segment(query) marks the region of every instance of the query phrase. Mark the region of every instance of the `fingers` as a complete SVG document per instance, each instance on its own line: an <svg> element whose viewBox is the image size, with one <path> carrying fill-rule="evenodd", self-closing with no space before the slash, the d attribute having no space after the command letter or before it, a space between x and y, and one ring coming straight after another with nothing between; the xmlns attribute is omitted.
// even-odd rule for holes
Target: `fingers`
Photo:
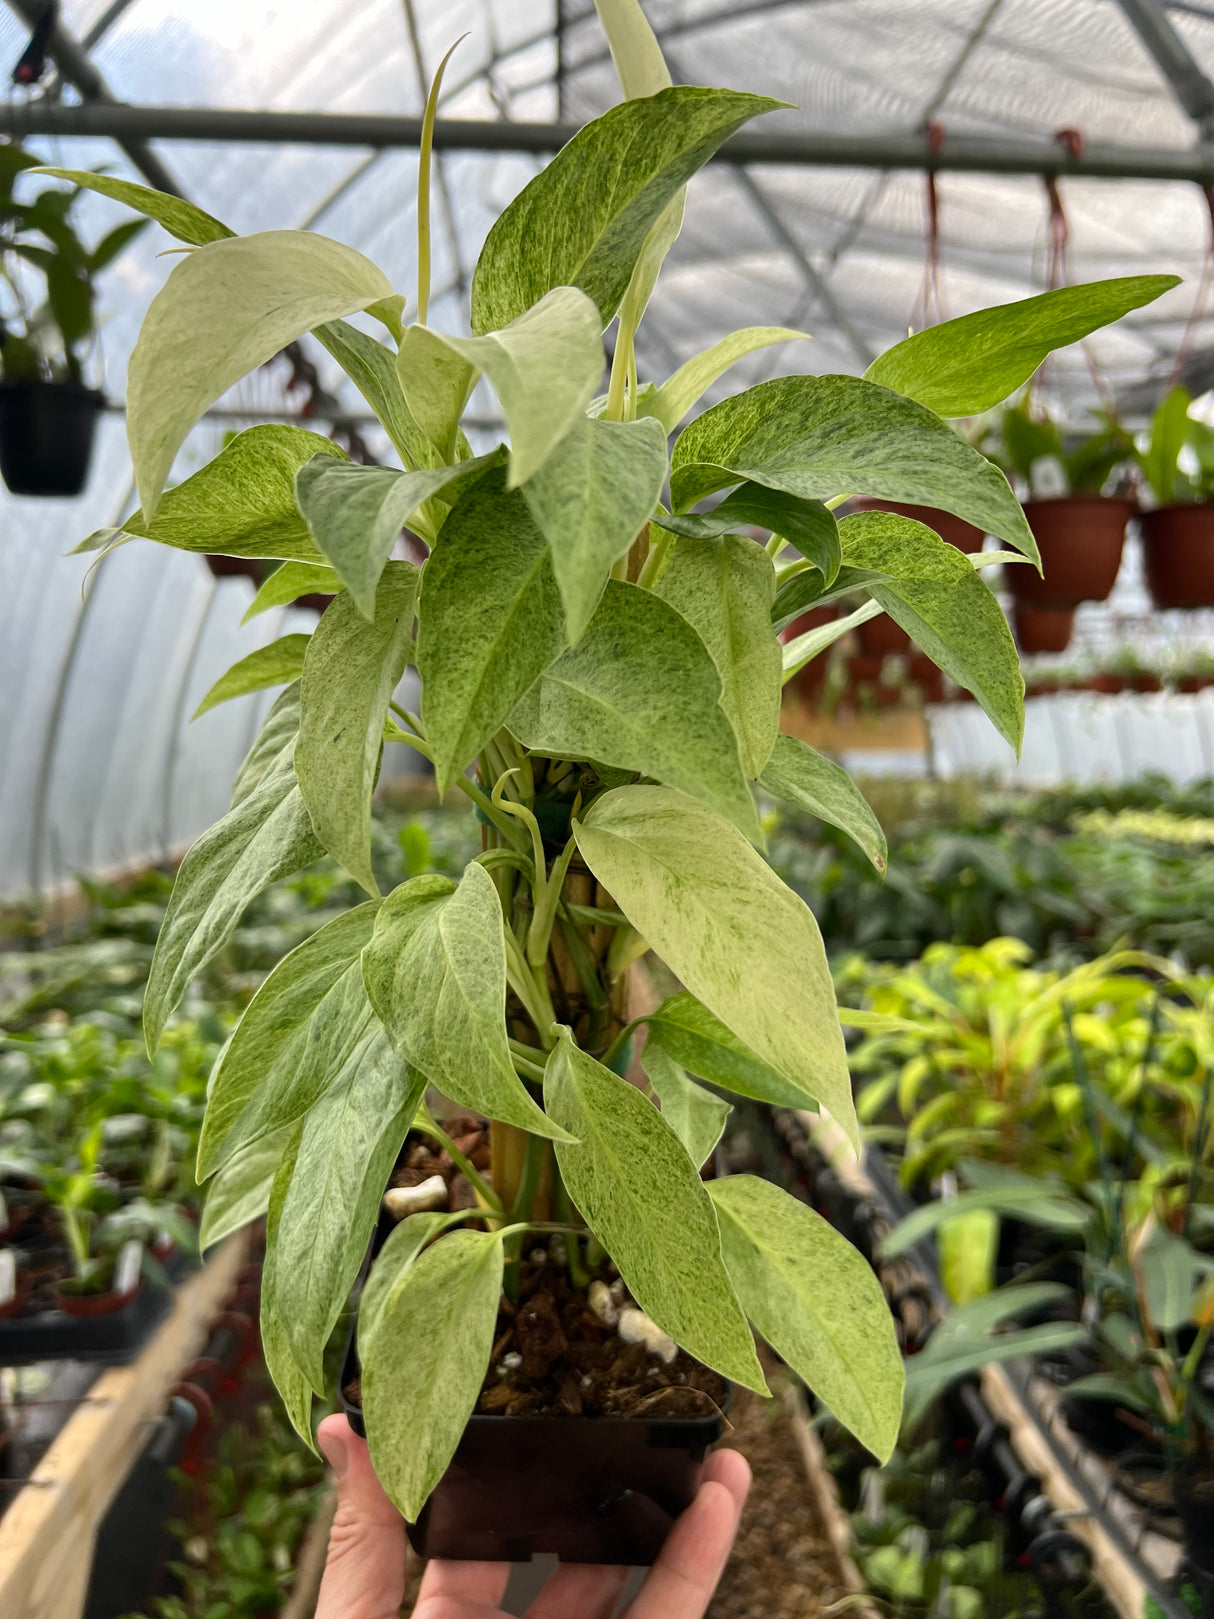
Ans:
<svg viewBox="0 0 1214 1619"><path fill-rule="evenodd" d="M676 1522L659 1557L627 1613L627 1619L702 1619L722 1572L734 1540L750 1482L749 1466L735 1452L721 1451L709 1458L695 1501Z"/></svg>
<svg viewBox="0 0 1214 1619"><path fill-rule="evenodd" d="M534 1602L527 1608L524 1619L609 1619L628 1579L629 1570L626 1566L562 1564L558 1567Z"/></svg>
<svg viewBox="0 0 1214 1619"><path fill-rule="evenodd" d="M462 1562L434 1560L426 1566L413 1619L484 1619L501 1619L500 1606L508 1582L509 1564L493 1562Z"/></svg>
<svg viewBox="0 0 1214 1619"><path fill-rule="evenodd" d="M330 1464L337 1483L338 1503L330 1533L327 1560L316 1609L316 1619L397 1619L404 1592L406 1553L404 1523L399 1513L385 1495L372 1468L366 1443L353 1432L344 1416L332 1416L320 1425L317 1435L319 1445Z"/></svg>

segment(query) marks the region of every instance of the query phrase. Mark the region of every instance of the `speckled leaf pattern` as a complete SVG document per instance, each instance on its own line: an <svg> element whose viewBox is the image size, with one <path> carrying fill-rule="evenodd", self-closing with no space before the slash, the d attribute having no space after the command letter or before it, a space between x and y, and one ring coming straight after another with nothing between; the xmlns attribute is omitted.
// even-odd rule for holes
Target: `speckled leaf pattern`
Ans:
<svg viewBox="0 0 1214 1619"><path fill-rule="evenodd" d="M880 872L886 871L887 847L884 833L873 811L849 774L840 766L797 738L780 734L759 784L773 796L797 807L842 830L852 837Z"/></svg>
<svg viewBox="0 0 1214 1619"><path fill-rule="evenodd" d="M375 785L386 711L409 658L419 570L408 562L387 563L376 592L374 618L368 624L350 592L339 595L327 608L310 640L301 683L301 716L294 768L313 827L324 848L374 897L379 892L371 866L371 796Z"/></svg>
<svg viewBox="0 0 1214 1619"><path fill-rule="evenodd" d="M972 692L1002 735L1019 754L1024 724L1024 684L1017 653L1006 617L969 558L918 522L886 512L867 512L845 518L839 527L846 561L851 565L878 569L890 577L890 582L869 585L869 594L905 629L917 646L951 678Z"/></svg>
<svg viewBox="0 0 1214 1619"><path fill-rule="evenodd" d="M300 700L300 685L294 681L274 701L251 748L240 766L234 779L230 806L234 808L263 784L272 773L292 765L294 748L299 726Z"/></svg>
<svg viewBox="0 0 1214 1619"><path fill-rule="evenodd" d="M398 1222L389 1233L374 1260L360 1294L358 1308L358 1331L360 1344L366 1342L381 1307L389 1301L394 1291L426 1245L449 1225L452 1217L446 1213L428 1211L412 1215Z"/></svg>
<svg viewBox="0 0 1214 1619"><path fill-rule="evenodd" d="M851 1244L814 1210L766 1180L744 1175L727 1177L709 1184L708 1191L718 1211L725 1265L752 1324L840 1422L883 1463L892 1454L901 1420L904 1371L889 1306L871 1266Z"/></svg>
<svg viewBox="0 0 1214 1619"><path fill-rule="evenodd" d="M565 1028L545 1067L544 1094L548 1109L578 1141L555 1146L563 1181L585 1221L616 1264L635 1301L675 1342L729 1379L766 1393L751 1335L721 1259L720 1239L711 1203L684 1144L647 1097L578 1048Z"/></svg>
<svg viewBox="0 0 1214 1619"><path fill-rule="evenodd" d="M681 538L657 586L657 593L688 621L709 650L722 682L721 705L736 736L744 773L750 781L758 778L769 758L779 729L782 680L782 652L770 619L777 585L774 566L764 549L748 537L729 533L717 538Z"/></svg>
<svg viewBox="0 0 1214 1619"><path fill-rule="evenodd" d="M429 334L472 368L468 386L483 372L497 393L510 435L509 487L517 487L535 474L568 430L581 418L601 382L604 362L600 325L593 303L574 287L558 286L499 330L469 339Z"/></svg>
<svg viewBox="0 0 1214 1619"><path fill-rule="evenodd" d="M245 765L244 791L229 812L194 843L179 868L157 941L144 998L143 1021L149 1049L154 1051L165 1025L191 983L229 939L248 903L266 887L317 859L322 852L298 787L292 761L294 737L290 735L268 759L258 759L254 776L249 774L252 753ZM281 714L291 715L294 703L283 693ZM273 709L266 726L277 718Z"/></svg>
<svg viewBox="0 0 1214 1619"><path fill-rule="evenodd" d="M127 389L128 438L144 514L153 516L178 448L205 410L237 381L314 326L340 318L394 295L383 272L354 249L310 231L277 230L208 242L179 261L147 310L129 365Z"/></svg>
<svg viewBox="0 0 1214 1619"><path fill-rule="evenodd" d="M371 1318L371 1331L360 1330L361 1393L372 1462L386 1493L408 1520L415 1521L431 1491L445 1472L476 1402L493 1344L503 1276L503 1243L493 1234L466 1230L448 1233L407 1266Z"/></svg>
<svg viewBox="0 0 1214 1619"><path fill-rule="evenodd" d="M692 993L795 1089L829 1109L858 1148L859 1134L831 976L816 921L804 902L787 888L735 828L704 806L666 787L632 786L615 789L595 801L582 823L573 823L579 850L632 923Z"/></svg>
<svg viewBox="0 0 1214 1619"><path fill-rule="evenodd" d="M736 736L720 703L722 682L704 642L677 611L653 593L619 581L611 581L583 637L554 663L509 717L511 730L528 746L557 757L592 758L612 767L651 775L711 804L757 841L759 833L757 815L743 774Z"/></svg>
<svg viewBox="0 0 1214 1619"><path fill-rule="evenodd" d="M755 483L744 483L705 513L655 514L654 523L677 534L695 538L707 538L727 533L744 532L756 526L782 537L819 570L818 590L835 581L842 560L836 518L821 501L804 499Z"/></svg>
<svg viewBox="0 0 1214 1619"><path fill-rule="evenodd" d="M277 1298L292 1356L318 1395L325 1393L324 1349L355 1281L376 1222L381 1198L425 1087L425 1076L409 1073L381 1028L360 1062L310 1109L304 1120L297 1156L276 1232Z"/></svg>
<svg viewBox="0 0 1214 1619"><path fill-rule="evenodd" d="M504 468L495 467L463 495L448 519L425 567L419 596L416 662L423 681L422 716L433 755L437 785L441 794L505 720L516 703L566 645L564 613L548 546L521 493L506 491Z"/></svg>
<svg viewBox="0 0 1214 1619"><path fill-rule="evenodd" d="M372 936L378 905L370 901L331 920L284 957L260 985L220 1056L209 1085L207 1107L199 1143L197 1174L204 1179L265 1133L298 1119L358 1056L378 1025L365 996L361 972L361 951Z"/></svg>
<svg viewBox="0 0 1214 1619"><path fill-rule="evenodd" d="M300 467L318 454L345 463L341 448L320 435L281 423L252 427L237 435L211 462L164 494L150 522L139 510L126 523L124 532L187 551L245 557L274 558L316 564L326 561L313 542L295 501L295 477Z"/></svg>
<svg viewBox="0 0 1214 1619"><path fill-rule="evenodd" d="M249 654L230 667L208 691L195 711L194 718L227 701L248 693L294 682L301 674L309 636L299 633L281 637Z"/></svg>
<svg viewBox="0 0 1214 1619"><path fill-rule="evenodd" d="M658 1043L644 1047L643 1064L653 1090L661 1105L662 1117L679 1138L695 1166L700 1168L712 1153L723 1133L731 1106L692 1080L678 1062Z"/></svg>
<svg viewBox="0 0 1214 1619"><path fill-rule="evenodd" d="M208 1189L199 1232L199 1246L204 1251L220 1243L228 1236L266 1213L273 1180L294 1133L293 1124L260 1138L236 1154L215 1177Z"/></svg>
<svg viewBox="0 0 1214 1619"><path fill-rule="evenodd" d="M505 1020L506 966L502 911L496 888L484 866L472 861L458 885L439 875L418 877L397 887L383 904L362 960L368 997L399 1052L448 1097L482 1114L547 1137L561 1134L534 1101L515 1072L509 1050Z"/></svg>
<svg viewBox="0 0 1214 1619"><path fill-rule="evenodd" d="M1179 283L1179 276L1150 274L1059 288L1041 295L969 314L914 333L872 362L864 377L920 402L944 417L970 416L997 406L1031 376L1051 351L1073 343L1150 302Z"/></svg>
<svg viewBox="0 0 1214 1619"><path fill-rule="evenodd" d="M32 171L63 179L122 203L157 222L174 237L192 245L200 245L234 236L233 232L225 225L195 205L175 196L106 174L65 168L45 167Z"/></svg>
<svg viewBox="0 0 1214 1619"><path fill-rule="evenodd" d="M638 415L656 418L668 434L673 432L685 415L724 372L750 353L783 342L809 339L809 334L783 327L759 326L744 328L730 334L686 362L653 393L638 403Z"/></svg>
<svg viewBox="0 0 1214 1619"><path fill-rule="evenodd" d="M487 466L484 459L409 473L390 468L359 466L316 456L299 469L296 480L297 502L315 544L336 572L365 618L374 617L377 585L401 531L415 511L435 495Z"/></svg>
<svg viewBox="0 0 1214 1619"><path fill-rule="evenodd" d="M411 415L439 457L446 461L459 429L460 420L478 375L478 369L453 348L445 336L415 323L406 329L396 359L396 370L402 392Z"/></svg>
<svg viewBox="0 0 1214 1619"><path fill-rule="evenodd" d="M646 1021L648 1029L647 1053L660 1048L691 1073L722 1088L758 1101L784 1107L804 1107L806 1096L803 1088L790 1084L775 1069L760 1059L694 996L682 990L666 1000Z"/></svg>
<svg viewBox="0 0 1214 1619"><path fill-rule="evenodd" d="M651 227L683 186L723 142L750 118L784 105L770 99L731 91L680 86L618 105L582 129L507 207L490 231L474 273L471 295L472 329L479 334L504 326L559 286L581 288L596 304L601 328L607 325L619 306Z"/></svg>
<svg viewBox="0 0 1214 1619"><path fill-rule="evenodd" d="M810 500L861 494L938 507L971 521L1036 560L1037 548L1023 513L1002 473L939 417L925 407L860 378L833 376L776 378L719 403L692 422L674 446L671 491L676 510L685 510L703 497L745 478Z"/></svg>
<svg viewBox="0 0 1214 1619"><path fill-rule="evenodd" d="M311 1427L312 1391L308 1380L295 1361L291 1351L277 1296L277 1230L283 1204L287 1194L302 1132L302 1122L293 1127L273 1181L268 1204L266 1238L267 1245L261 1280L260 1337L267 1369L296 1432L315 1451Z"/></svg>
<svg viewBox="0 0 1214 1619"><path fill-rule="evenodd" d="M600 599L613 563L626 554L657 503L667 474L668 461L665 435L655 422L617 423L582 417L521 490L536 523L550 546L553 569L565 608L567 636L572 644L582 635Z"/></svg>
<svg viewBox="0 0 1214 1619"><path fill-rule="evenodd" d="M317 594L335 594L344 587L333 569L323 565L294 562L284 562L259 588L241 621L243 625L272 608L289 604L306 595Z"/></svg>

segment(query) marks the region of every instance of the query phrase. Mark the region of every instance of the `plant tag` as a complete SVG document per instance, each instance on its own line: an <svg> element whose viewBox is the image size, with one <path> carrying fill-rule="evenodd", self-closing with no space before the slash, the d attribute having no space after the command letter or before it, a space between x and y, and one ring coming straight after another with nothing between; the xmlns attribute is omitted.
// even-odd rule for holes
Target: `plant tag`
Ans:
<svg viewBox="0 0 1214 1619"><path fill-rule="evenodd" d="M6 1231L10 1223L10 1219L7 1202L2 1192L0 1192L0 1231Z"/></svg>
<svg viewBox="0 0 1214 1619"><path fill-rule="evenodd" d="M1034 459L1030 466L1030 485L1033 498L1048 499L1061 497L1069 494L1069 481L1060 459L1055 455L1046 455Z"/></svg>
<svg viewBox="0 0 1214 1619"><path fill-rule="evenodd" d="M0 1306L6 1305L14 1298L16 1289L16 1255L12 1248L0 1250Z"/></svg>
<svg viewBox="0 0 1214 1619"><path fill-rule="evenodd" d="M143 1244L137 1239L132 1239L124 1243L117 1256L114 1273L114 1291L120 1295L134 1291L138 1281L142 1264Z"/></svg>

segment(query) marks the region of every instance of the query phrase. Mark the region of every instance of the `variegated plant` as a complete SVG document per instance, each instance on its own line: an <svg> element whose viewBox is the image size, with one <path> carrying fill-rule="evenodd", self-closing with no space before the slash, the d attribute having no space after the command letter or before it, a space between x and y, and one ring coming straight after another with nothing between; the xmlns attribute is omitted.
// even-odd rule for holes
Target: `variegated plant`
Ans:
<svg viewBox="0 0 1214 1619"><path fill-rule="evenodd" d="M885 840L867 805L842 769L780 730L781 686L853 624L885 611L1020 744L1023 686L1004 614L974 563L921 524L880 512L834 517L853 493L937 507L972 521L1031 562L1036 546L1006 479L945 420L987 410L1025 381L1047 352L1156 297L1173 279L1149 276L1066 290L944 324L899 343L862 377L790 375L744 390L683 424L707 388L745 353L800 335L774 327L736 332L656 386L638 377L633 338L682 216L684 184L740 125L780 104L729 90L673 86L636 0L597 0L628 100L585 127L507 208L487 238L471 285L471 337L427 326L429 272L423 211L416 321L377 267L341 243L294 230L239 237L190 205L102 175L71 176L150 215L191 247L152 302L129 367L128 428L142 505L121 532L194 551L282 560L258 606L321 590L335 595L311 637L291 636L241 661L214 696L286 683L236 780L230 812L198 840L182 864L157 949L144 1009L150 1045L256 893L328 851L369 895L282 960L251 1002L217 1065L201 1149L209 1241L269 1207L262 1331L273 1376L301 1432L325 1383L324 1353L354 1286L386 1181L428 1086L492 1120L493 1173L475 1212L415 1215L398 1226L369 1273L358 1325L364 1407L374 1464L402 1511L414 1518L450 1458L485 1375L500 1297L528 1230L563 1228L572 1274L583 1277L588 1250L609 1254L641 1308L680 1345L728 1378L764 1391L751 1331L756 1327L869 1448L886 1456L899 1426L902 1368L882 1294L864 1260L812 1210L757 1178L699 1178L729 1109L701 1081L769 1104L827 1108L854 1143L859 1137L832 981L812 913L764 864L756 795L786 800L850 831L881 871ZM229 385L309 331L340 364L382 423L402 468L353 466L331 442L292 425L254 426L176 488L163 488L185 434ZM440 791L467 793L483 823L483 851L458 881L423 875L381 895L371 863L371 802L384 741L407 744L431 760ZM649 1094L625 1081L627 973L652 948L685 987L645 1020ZM459 423L480 376L497 392L510 444L475 456ZM848 616L781 646L777 634L809 606L862 597ZM421 678L420 715L398 708L393 696L409 663ZM421 565L391 558L404 524L429 548ZM386 343L346 320L362 310L383 325ZM603 332L616 323L605 395Z"/></svg>

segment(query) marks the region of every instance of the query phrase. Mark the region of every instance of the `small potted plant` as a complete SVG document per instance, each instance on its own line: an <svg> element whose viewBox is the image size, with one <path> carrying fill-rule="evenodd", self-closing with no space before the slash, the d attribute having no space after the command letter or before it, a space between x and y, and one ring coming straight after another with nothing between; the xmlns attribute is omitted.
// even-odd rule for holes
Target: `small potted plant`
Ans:
<svg viewBox="0 0 1214 1619"><path fill-rule="evenodd" d="M1156 504L1140 513L1145 575L1155 606L1164 609L1192 609L1214 605L1214 428L1190 416L1191 397L1183 387L1174 388L1155 411L1137 459L1145 482Z"/></svg>
<svg viewBox="0 0 1214 1619"><path fill-rule="evenodd" d="M106 234L94 248L85 247L71 222L70 213L78 188L45 187L28 202L15 201L12 191L14 179L38 160L15 146L0 148L0 241L6 297L0 308L0 473L14 494L59 497L79 495L87 479L98 415L104 405L104 395L84 380L85 355L95 333L95 277L113 261L147 221L125 221Z"/></svg>
<svg viewBox="0 0 1214 1619"><path fill-rule="evenodd" d="M846 824L879 867L884 843L871 812L841 769L779 730L781 687L859 620L887 611L1019 746L1024 691L1007 622L972 561L920 524L884 511L835 519L825 502L856 492L948 509L1033 557L1033 538L1005 478L932 408L971 414L1023 383L1032 353L1033 302L919 335L883 359L898 378L791 375L739 392L682 426L707 384L771 332L737 333L654 388L638 377L633 338L682 214L682 187L734 129L778 104L739 92L672 85L636 0L599 0L627 100L585 127L509 206L488 235L471 284L471 338L429 327L429 223L422 209L415 319L379 268L341 243L294 230L235 237L211 217L133 185L121 194L193 245L153 301L131 360L127 424L142 504L126 531L168 545L332 566L338 588L236 780L232 808L183 860L156 949L143 1010L150 1045L260 889L329 851L368 894L283 959L250 1002L212 1077L198 1170L215 1181L204 1238L225 1229L224 1208L269 1206L261 1327L269 1365L295 1423L308 1436L313 1395L332 1391L325 1351L357 1287L388 1180L398 1177L358 1300L356 1401L379 1478L423 1542L450 1556L524 1556L544 1548L591 1561L648 1561L684 1502L731 1382L765 1391L752 1324L872 1452L888 1455L898 1428L903 1368L881 1291L863 1258L809 1208L755 1177L701 1178L727 1109L717 1090L830 1110L854 1143L859 1132L830 972L814 917L763 861L756 791ZM391 435L404 469L355 466L330 442L285 424L254 427L166 494L174 453L201 412L239 376L310 330L348 372ZM440 791L466 793L480 816L484 848L459 877L417 875L383 895L371 857L371 797L385 740L428 757ZM438 1137L466 1187L412 1181L410 1127L435 1141L441 1099L489 1123L487 1172L449 1131ZM511 442L475 457L459 420L480 375L496 389ZM685 987L638 1021L628 1016L629 968L651 948ZM868 599L849 615L781 644L776 631L798 613L859 589ZM423 565L390 560L403 523L429 547ZM420 712L400 709L392 696L408 663L421 677ZM1108 320L1125 311L1123 290L1087 289ZM613 361L603 395L603 329L619 318ZM383 342L345 320L363 310L387 331Z"/></svg>
<svg viewBox="0 0 1214 1619"><path fill-rule="evenodd" d="M1008 569L1007 586L1014 598L1018 636L1023 650L1063 651L1070 637L1070 623L1061 616L1085 601L1108 599L1120 569L1126 525L1135 507L1131 500L1121 495L1104 493L1133 454L1133 443L1116 422L1107 419L1097 431L1078 437L1066 434L1050 416L1034 412L1024 400L1005 408L983 448L1030 495L1023 506L1042 558L1042 574L1021 568ZM1020 615L1024 609L1058 615L1053 623Z"/></svg>

